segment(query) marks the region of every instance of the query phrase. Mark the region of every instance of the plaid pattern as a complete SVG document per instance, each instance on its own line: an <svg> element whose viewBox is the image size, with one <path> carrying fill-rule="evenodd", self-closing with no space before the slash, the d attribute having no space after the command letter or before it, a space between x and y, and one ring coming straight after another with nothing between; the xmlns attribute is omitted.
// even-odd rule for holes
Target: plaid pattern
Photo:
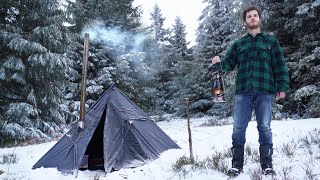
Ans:
<svg viewBox="0 0 320 180"><path fill-rule="evenodd" d="M221 69L223 71L232 71L238 64L238 71L236 81L236 94L247 90L251 90L260 92L264 92L270 94L274 94L277 92L287 92L289 85L289 77L288 72L283 53L280 46L278 40L274 36L268 35L263 32L258 34L254 37L248 33L247 35L241 38L234 43L227 53L225 57L221 62L214 65L217 69Z"/></svg>

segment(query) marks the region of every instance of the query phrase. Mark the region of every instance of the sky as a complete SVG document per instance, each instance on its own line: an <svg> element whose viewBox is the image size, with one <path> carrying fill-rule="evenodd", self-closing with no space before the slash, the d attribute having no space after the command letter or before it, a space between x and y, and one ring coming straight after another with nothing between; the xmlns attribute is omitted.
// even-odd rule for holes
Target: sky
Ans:
<svg viewBox="0 0 320 180"><path fill-rule="evenodd" d="M0 175L0 179L35 180L68 180L72 179L83 180L94 180L96 176L100 180L179 180L183 179L188 180L225 180L229 178L226 175L210 168L204 169L193 169L189 164L183 167L184 171L178 172L173 172L172 167L180 157L185 156L189 157L189 146L186 119L167 117L163 116L168 120L159 122L156 124L179 145L182 149L170 149L161 154L159 158L143 166L129 169L123 169L107 174L101 171L79 171L76 179L74 174L67 175L61 173L54 168L40 168L33 170L31 168L57 141L34 145L12 148L4 148L0 149L0 171L6 171ZM313 175L314 179L320 179L320 137L312 136L315 132L315 128L320 134L320 117L313 119L307 119L293 120L289 119L273 121L271 124L273 132L274 151L273 162L274 168L277 174L277 179L310 179ZM211 157L217 152L223 152L230 148L231 142L232 125L214 126L209 127L202 125L215 118L213 117L204 117L202 118L191 118L191 127L193 150L194 158L199 162ZM233 180L250 180L256 170L260 168L259 163L250 156L247 156L247 150L245 156L245 163L243 173ZM250 121L247 131L247 141L246 146L257 152L259 147L257 134L256 121ZM17 163L12 164L2 163L2 155L16 155ZM311 143L309 147L305 146L305 142L312 139L318 140L318 144ZM222 160L230 166L231 162L231 158L226 158ZM228 118L220 121L231 122L231 118ZM309 178L306 178L308 169L311 172ZM270 177L262 176L263 180L271 179ZM293 156L288 156L288 151L292 152Z"/></svg>
<svg viewBox="0 0 320 180"><path fill-rule="evenodd" d="M165 19L165 27L170 27L171 28L174 23L175 19L178 15L186 26L187 36L187 41L190 41L191 45L194 45L195 38L195 34L199 23L198 19L200 16L202 11L205 7L205 4L200 0L134 0L133 6L141 5L143 10L142 19L142 24L144 27L151 25L150 14L153 10L154 5L157 3L161 10L162 14Z"/></svg>

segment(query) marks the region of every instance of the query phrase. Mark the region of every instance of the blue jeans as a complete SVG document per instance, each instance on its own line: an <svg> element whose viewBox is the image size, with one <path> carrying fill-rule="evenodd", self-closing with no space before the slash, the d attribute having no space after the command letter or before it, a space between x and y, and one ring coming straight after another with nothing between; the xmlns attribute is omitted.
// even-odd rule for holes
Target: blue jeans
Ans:
<svg viewBox="0 0 320 180"><path fill-rule="evenodd" d="M233 126L232 141L233 147L244 147L246 140L246 131L248 124L251 119L253 108L255 111L257 124L257 128L259 133L259 142L260 146L264 145L273 146L272 137L272 132L270 127L272 116L272 109L273 95L269 94L252 91L247 91L235 95L235 100L233 116L234 122Z"/></svg>

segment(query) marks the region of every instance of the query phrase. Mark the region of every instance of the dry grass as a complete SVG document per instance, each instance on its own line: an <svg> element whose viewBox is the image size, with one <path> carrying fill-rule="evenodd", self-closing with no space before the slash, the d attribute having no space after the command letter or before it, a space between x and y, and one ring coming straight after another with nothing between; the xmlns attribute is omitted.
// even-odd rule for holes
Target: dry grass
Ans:
<svg viewBox="0 0 320 180"><path fill-rule="evenodd" d="M276 165L277 176L273 176L267 180L275 180L279 179L284 180L295 180L297 179L294 174L295 171L303 170L304 173L302 178L306 180L319 180L320 175L318 169L320 156L314 151L320 149L320 130L316 129L311 131L307 136L300 139L294 139L275 148L275 158L282 157L282 161L287 161L292 162L289 166L281 163ZM228 165L230 165L232 157L232 153L230 148L221 151L213 150L212 154L206 158L202 160L197 160L193 163L190 162L189 158L183 157L177 160L173 167L174 167L175 172L183 172L185 176L185 174L191 173L191 171L202 170L216 171L222 174L228 175L227 174ZM260 160L259 151L257 148L253 148L248 145L245 148L245 163L250 165L255 164L255 166L249 168L247 172L251 180L257 180L264 179L261 172L260 165ZM186 165L190 165L189 171L182 167ZM302 156L304 157L305 161L298 159Z"/></svg>

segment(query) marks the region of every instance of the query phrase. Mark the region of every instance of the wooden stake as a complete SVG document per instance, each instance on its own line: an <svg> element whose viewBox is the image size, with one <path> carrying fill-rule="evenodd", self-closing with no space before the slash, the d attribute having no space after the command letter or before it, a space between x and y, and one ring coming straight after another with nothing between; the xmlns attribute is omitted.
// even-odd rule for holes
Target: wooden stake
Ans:
<svg viewBox="0 0 320 180"><path fill-rule="evenodd" d="M190 115L188 105L189 107L189 98L185 98L185 102L184 102L186 106L187 120L188 133L189 137L188 142L189 140L189 147L190 155L190 159L191 163L194 163L194 159L192 147L192 138L191 134L190 121Z"/></svg>

